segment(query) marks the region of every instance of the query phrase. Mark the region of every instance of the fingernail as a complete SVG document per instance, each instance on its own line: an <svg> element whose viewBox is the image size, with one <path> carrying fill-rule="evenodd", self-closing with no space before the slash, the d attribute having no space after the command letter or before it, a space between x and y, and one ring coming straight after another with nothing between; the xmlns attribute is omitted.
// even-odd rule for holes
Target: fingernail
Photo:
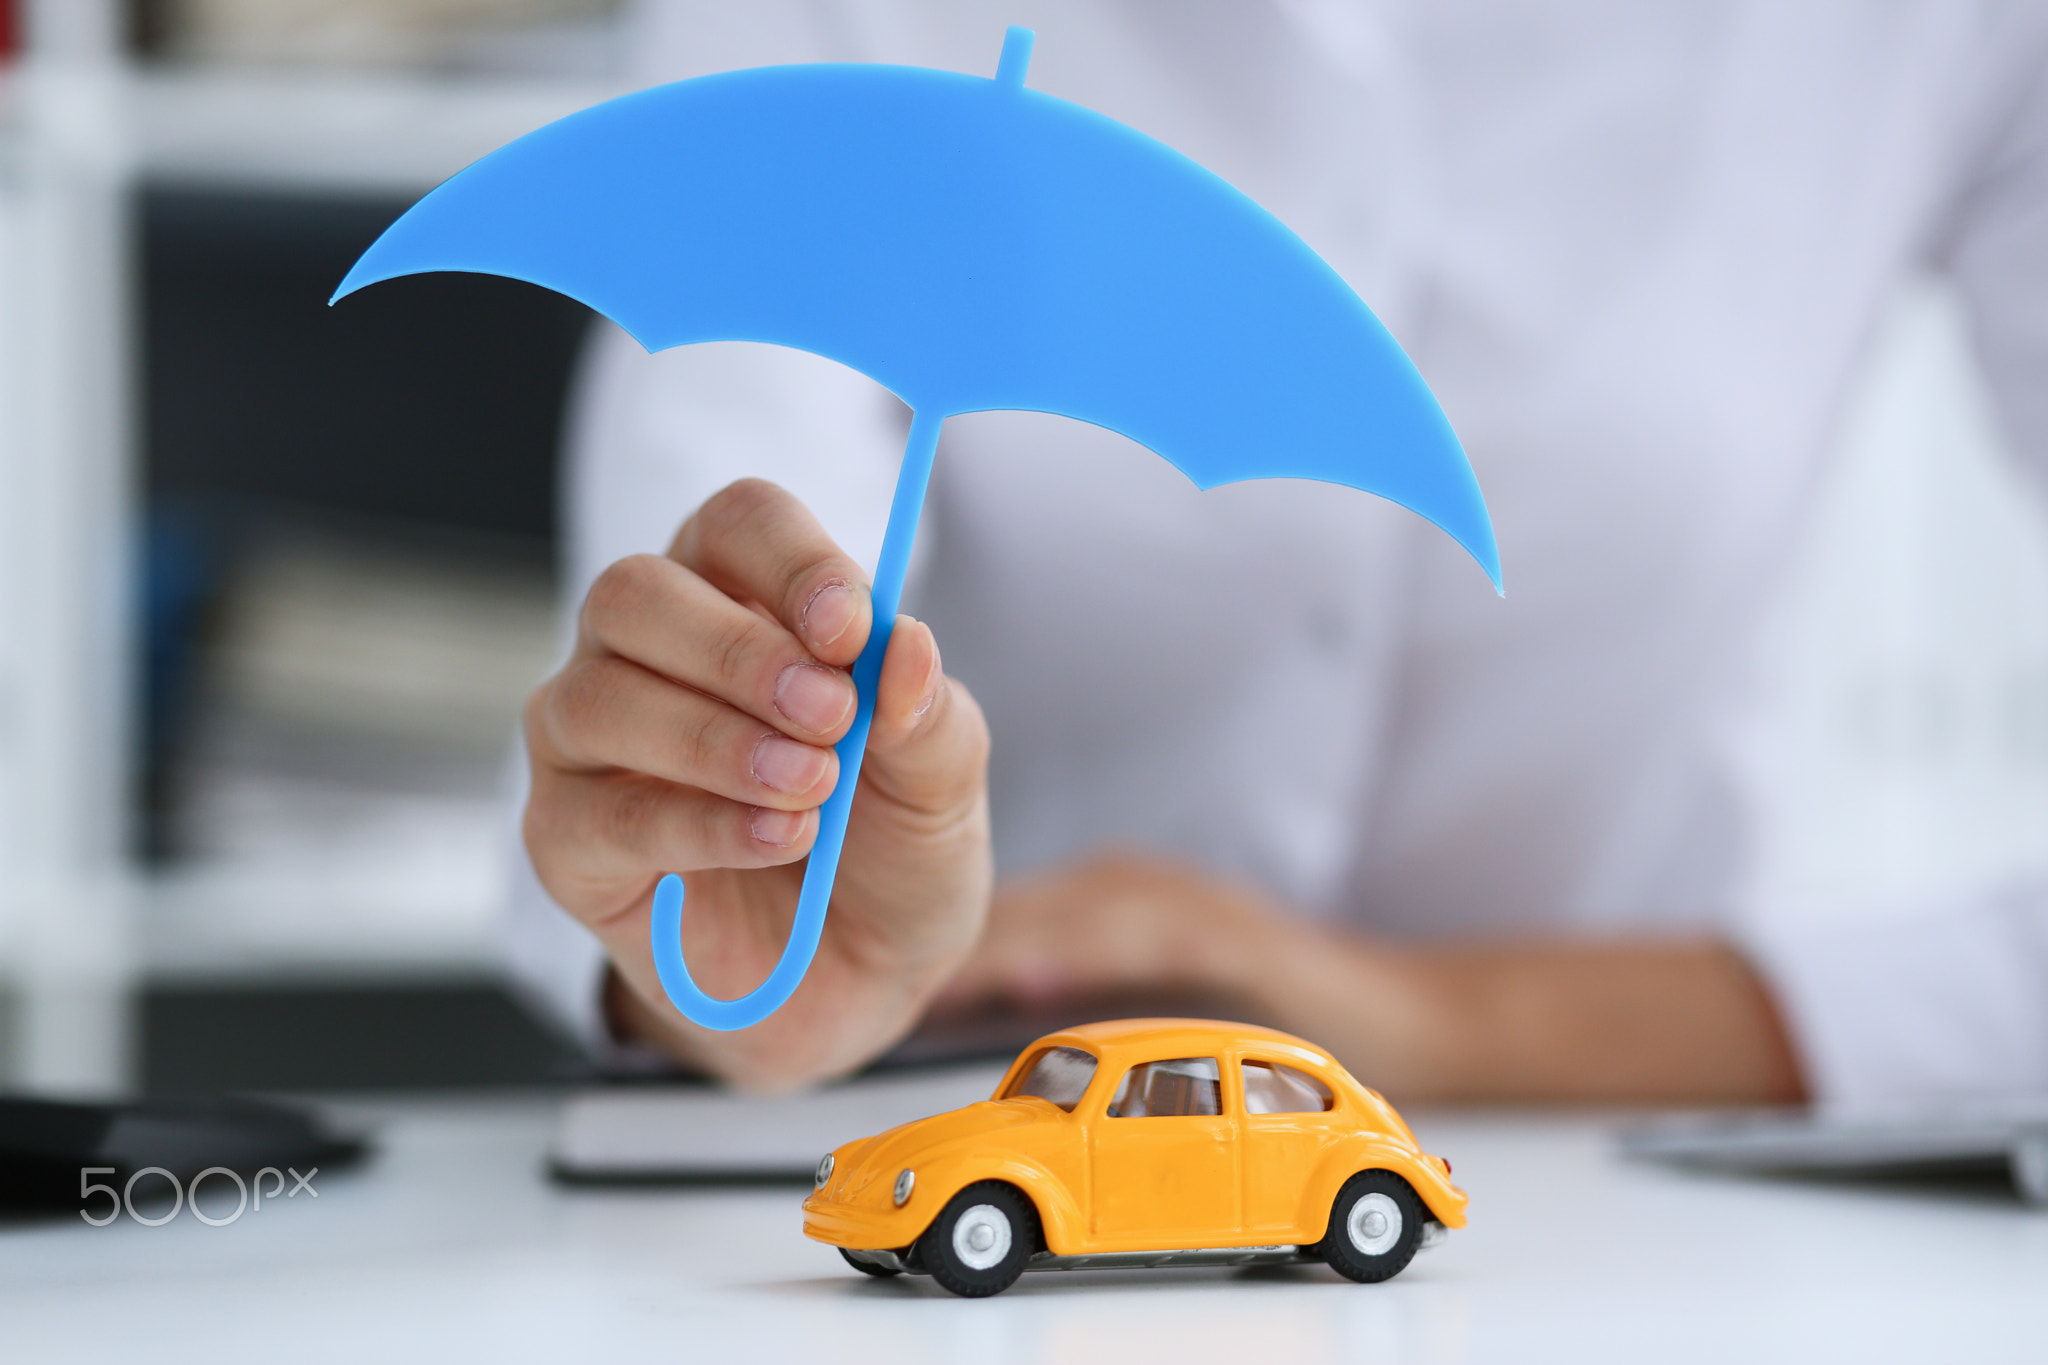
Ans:
<svg viewBox="0 0 2048 1365"><path fill-rule="evenodd" d="M778 676L774 696L776 708L793 723L814 733L825 734L841 722L854 705L853 689L843 674L812 664L790 664Z"/></svg>
<svg viewBox="0 0 2048 1365"><path fill-rule="evenodd" d="M750 824L750 832L755 841L778 847L785 847L795 842L801 832L806 817L803 813L777 810L769 808L755 808Z"/></svg>
<svg viewBox="0 0 2048 1365"><path fill-rule="evenodd" d="M854 622L858 613L859 599L854 587L842 580L835 580L820 587L813 593L802 614L801 623L807 641L815 648L827 647L837 641Z"/></svg>
<svg viewBox="0 0 2048 1365"><path fill-rule="evenodd" d="M752 773L762 784L777 791L793 794L807 790L819 781L828 760L828 752L775 735L767 735L759 741L752 756Z"/></svg>
<svg viewBox="0 0 2048 1365"><path fill-rule="evenodd" d="M914 710L913 714L920 717L927 713L936 702L943 679L943 674L935 664L927 681L925 692Z"/></svg>
<svg viewBox="0 0 2048 1365"><path fill-rule="evenodd" d="M944 680L943 666L934 640L932 654L921 700L915 708L913 714L922 717L935 703Z"/></svg>

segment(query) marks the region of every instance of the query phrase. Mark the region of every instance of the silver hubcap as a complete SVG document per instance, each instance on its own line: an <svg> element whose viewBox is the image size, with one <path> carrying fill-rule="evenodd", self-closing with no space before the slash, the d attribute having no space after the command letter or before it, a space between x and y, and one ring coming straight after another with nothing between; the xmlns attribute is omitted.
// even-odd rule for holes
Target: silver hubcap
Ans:
<svg viewBox="0 0 2048 1365"><path fill-rule="evenodd" d="M955 1222L952 1235L952 1249L961 1263L974 1270L987 1270L998 1264L1007 1256L1012 1244L1012 1232L1009 1218L999 1209L989 1204L977 1204L964 1211Z"/></svg>
<svg viewBox="0 0 2048 1365"><path fill-rule="evenodd" d="M1359 1253L1369 1256L1383 1255L1392 1249L1400 1239L1403 1231L1403 1217L1399 1205L1388 1194L1373 1192L1363 1196L1353 1204L1347 1216L1346 1227L1350 1242Z"/></svg>

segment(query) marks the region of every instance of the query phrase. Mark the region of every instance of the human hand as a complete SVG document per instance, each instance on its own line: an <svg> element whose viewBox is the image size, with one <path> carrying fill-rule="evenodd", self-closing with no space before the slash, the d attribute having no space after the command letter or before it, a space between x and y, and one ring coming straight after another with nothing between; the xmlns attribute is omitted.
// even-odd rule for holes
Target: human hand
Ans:
<svg viewBox="0 0 2048 1365"><path fill-rule="evenodd" d="M936 1014L968 1016L990 1007L1035 1010L1119 995L1187 992L1240 1002L1247 1016L1321 1043L1366 1083L1411 1101L1788 1102L1804 1094L1798 1063L1763 985L1737 952L1718 942L1534 939L1415 947L1331 930L1289 915L1259 892L1159 859L1115 855L1010 882L997 891L982 943L932 1002Z"/></svg>
<svg viewBox="0 0 2048 1365"><path fill-rule="evenodd" d="M824 935L809 974L785 1007L759 1025L733 1033L700 1029L672 1008L657 980L648 937L653 888L663 873L681 872L687 889L681 943L693 977L711 995L732 998L758 985L783 952L821 805L839 776L833 744L848 732L857 704L848 669L869 637L873 617L866 577L791 494L760 480L742 480L711 498L683 525L666 555L624 558L601 574L584 603L573 657L529 698L524 725L533 781L524 821L525 844L543 886L602 941L615 971L609 1007L618 1025L743 1086L785 1086L853 1069L900 1036L978 937L991 883L986 790L987 726L970 694L944 675L934 637L923 624L899 616L881 671L871 732Z"/></svg>

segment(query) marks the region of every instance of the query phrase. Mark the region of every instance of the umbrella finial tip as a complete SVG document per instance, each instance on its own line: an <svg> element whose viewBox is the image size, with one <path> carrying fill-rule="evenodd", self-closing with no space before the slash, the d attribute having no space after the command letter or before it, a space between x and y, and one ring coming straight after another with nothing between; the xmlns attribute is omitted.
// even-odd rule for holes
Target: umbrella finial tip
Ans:
<svg viewBox="0 0 2048 1365"><path fill-rule="evenodd" d="M1035 42L1034 30L1013 25L1007 29L995 79L999 84L1019 88L1023 86Z"/></svg>

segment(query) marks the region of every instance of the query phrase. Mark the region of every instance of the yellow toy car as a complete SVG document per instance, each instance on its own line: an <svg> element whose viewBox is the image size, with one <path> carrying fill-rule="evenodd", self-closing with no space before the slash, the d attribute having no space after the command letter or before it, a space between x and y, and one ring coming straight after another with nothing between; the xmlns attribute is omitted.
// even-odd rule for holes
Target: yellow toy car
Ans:
<svg viewBox="0 0 2048 1365"><path fill-rule="evenodd" d="M1450 1164L1422 1152L1396 1111L1318 1048L1290 1035L1241 1025L1197 1020L1149 1019L1092 1024L1047 1035L1020 1054L991 1099L847 1144L821 1159L805 1209L805 1234L839 1248L850 1265L873 1276L926 1272L955 1295L998 1294L1026 1270L1321 1261L1352 1280L1376 1283L1402 1271L1420 1247L1465 1224L1466 1195L1450 1182Z"/></svg>

